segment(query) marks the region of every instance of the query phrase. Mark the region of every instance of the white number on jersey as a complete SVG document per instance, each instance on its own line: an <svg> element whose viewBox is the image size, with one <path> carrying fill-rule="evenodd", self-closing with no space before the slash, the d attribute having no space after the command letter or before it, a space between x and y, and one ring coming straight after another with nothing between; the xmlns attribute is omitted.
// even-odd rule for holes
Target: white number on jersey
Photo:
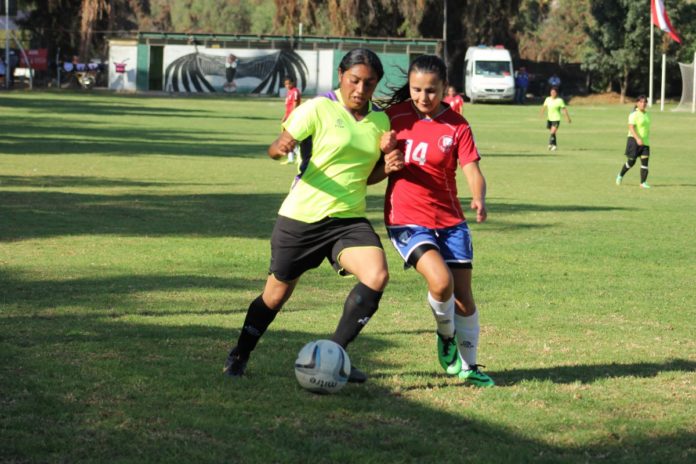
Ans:
<svg viewBox="0 0 696 464"><path fill-rule="evenodd" d="M407 139L405 142L406 146L405 161L406 163L415 162L422 166L426 163L426 157L428 146L428 144L424 142L420 142L413 150L413 140Z"/></svg>

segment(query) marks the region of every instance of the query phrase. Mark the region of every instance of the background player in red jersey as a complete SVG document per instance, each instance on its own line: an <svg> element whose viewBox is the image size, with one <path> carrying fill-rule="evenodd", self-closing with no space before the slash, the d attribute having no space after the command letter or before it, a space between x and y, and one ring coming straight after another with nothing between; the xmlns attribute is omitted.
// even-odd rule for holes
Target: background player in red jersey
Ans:
<svg viewBox="0 0 696 464"><path fill-rule="evenodd" d="M301 91L296 87L296 83L294 79L290 77L286 77L284 80L284 87L286 88L287 92L285 99L285 113L282 120L282 124L287 120L290 115L301 103ZM294 163L297 159L299 162L299 145L297 145L294 150L288 153L287 158L287 163Z"/></svg>
<svg viewBox="0 0 696 464"><path fill-rule="evenodd" d="M446 96L441 100L445 103L449 104L452 110L459 114L463 114L464 101L461 95L459 94L454 86L448 86L447 89Z"/></svg>
<svg viewBox="0 0 696 464"><path fill-rule="evenodd" d="M438 56L424 55L416 59L409 67L407 84L396 91L386 105L397 147L404 153L405 163L403 170L390 174L385 200L385 220L391 241L408 266L413 266L425 278L428 288L428 301L437 322L437 341L439 361L445 371L477 386L493 386L495 382L477 365L477 349L480 329L478 313L471 289L473 251L469 230L458 198L455 178L458 164L461 165L472 195L471 208L476 211L476 222L485 222L487 215L485 203L486 181L479 167L480 158L469 124L461 115L442 103L446 80L446 65Z"/></svg>

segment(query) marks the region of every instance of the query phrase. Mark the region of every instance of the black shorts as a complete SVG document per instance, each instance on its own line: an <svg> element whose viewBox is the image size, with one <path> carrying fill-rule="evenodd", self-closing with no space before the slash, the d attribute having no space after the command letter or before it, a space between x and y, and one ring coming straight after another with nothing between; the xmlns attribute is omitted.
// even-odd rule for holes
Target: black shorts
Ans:
<svg viewBox="0 0 696 464"><path fill-rule="evenodd" d="M643 145L642 146L638 145L634 137L629 136L627 139L626 149L625 152L625 156L630 159L635 159L639 157L649 157L650 153L650 149L649 146Z"/></svg>
<svg viewBox="0 0 696 464"><path fill-rule="evenodd" d="M365 218L327 218L314 223L306 223L278 215L271 238L271 259L269 273L273 274L278 280L287 282L296 279L308 270L318 267L324 259L328 260L340 275L347 274L341 267L339 261L340 254L344 249L354 247L376 247L383 249L379 236L375 232L369 221Z"/></svg>
<svg viewBox="0 0 696 464"><path fill-rule="evenodd" d="M560 125L560 121L553 121L547 120L547 129L552 129L550 128L554 127L558 128Z"/></svg>

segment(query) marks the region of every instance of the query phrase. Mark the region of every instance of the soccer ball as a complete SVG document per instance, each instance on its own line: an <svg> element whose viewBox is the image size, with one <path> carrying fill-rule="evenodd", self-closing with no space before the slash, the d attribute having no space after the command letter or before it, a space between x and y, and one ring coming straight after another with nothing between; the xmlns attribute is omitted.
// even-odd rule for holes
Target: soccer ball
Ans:
<svg viewBox="0 0 696 464"><path fill-rule="evenodd" d="M295 372L297 380L302 387L312 392L321 394L336 393L344 387L348 379L351 369L351 364L348 355L340 345L330 340L319 340L309 342L299 351L295 365Z"/></svg>

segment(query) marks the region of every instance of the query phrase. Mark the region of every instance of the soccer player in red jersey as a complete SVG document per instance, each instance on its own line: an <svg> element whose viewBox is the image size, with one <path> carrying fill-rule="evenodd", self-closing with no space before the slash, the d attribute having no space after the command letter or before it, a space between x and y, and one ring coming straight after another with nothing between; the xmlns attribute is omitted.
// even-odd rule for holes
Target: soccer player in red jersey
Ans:
<svg viewBox="0 0 696 464"><path fill-rule="evenodd" d="M442 102L449 104L451 109L457 113L462 114L463 109L464 101L460 94L456 90L455 86L448 86L446 96L442 100Z"/></svg>
<svg viewBox="0 0 696 464"><path fill-rule="evenodd" d="M404 169L390 174L385 199L385 221L391 241L406 263L405 267L413 266L427 280L428 300L437 324L438 361L446 372L476 386L494 386L493 380L480 370L481 365L477 364L477 349L480 329L478 313L472 292L472 270L473 250L469 230L458 198L455 175L460 164L472 195L471 207L476 213L476 222L486 221L486 181L479 167L480 158L469 124L463 116L442 103L446 84L446 65L438 56L424 55L413 61L408 70L408 82L394 93L386 104L393 135L405 159Z"/></svg>
<svg viewBox="0 0 696 464"><path fill-rule="evenodd" d="M301 103L301 92L296 86L295 80L291 77L286 77L284 80L284 87L286 88L287 92L285 100L285 113L282 120L284 124L290 115ZM294 163L299 156L299 145L292 152L288 153L287 159L287 163Z"/></svg>

